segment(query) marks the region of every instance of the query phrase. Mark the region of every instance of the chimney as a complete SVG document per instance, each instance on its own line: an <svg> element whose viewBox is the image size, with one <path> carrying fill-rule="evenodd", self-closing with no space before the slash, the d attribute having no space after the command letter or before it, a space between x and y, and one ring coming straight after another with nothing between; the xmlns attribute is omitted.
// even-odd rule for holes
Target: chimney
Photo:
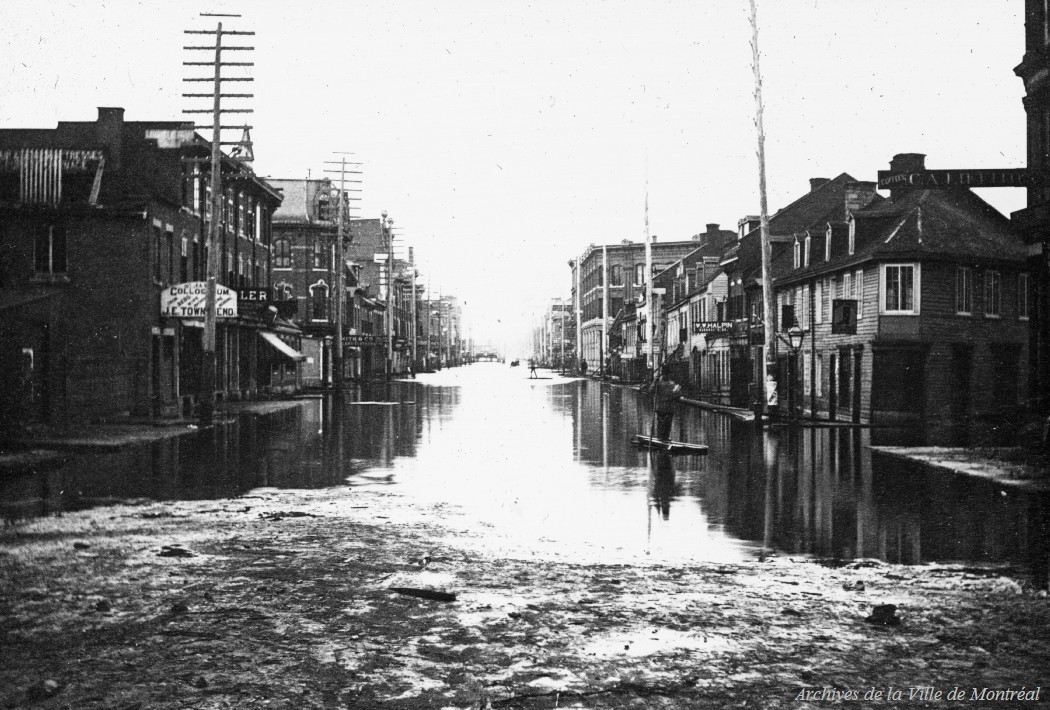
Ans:
<svg viewBox="0 0 1050 710"><path fill-rule="evenodd" d="M865 208L870 204L875 197L876 193L876 183L865 181L852 181L845 184L845 209L849 212L855 212Z"/></svg>
<svg viewBox="0 0 1050 710"><path fill-rule="evenodd" d="M902 172L916 172L925 170L925 154L917 153L903 153L896 154L890 162L890 171L895 173Z"/></svg>
<svg viewBox="0 0 1050 710"><path fill-rule="evenodd" d="M657 235L654 234L650 236L650 239L651 243L656 243L657 241Z"/></svg>
<svg viewBox="0 0 1050 710"><path fill-rule="evenodd" d="M925 154L917 153L901 153L894 156L890 162L890 172L896 174L904 174L925 171ZM902 182L899 186L891 187L891 199L895 199L911 189L906 182Z"/></svg>
<svg viewBox="0 0 1050 710"><path fill-rule="evenodd" d="M829 182L828 178L816 177L818 178L809 178L810 188L811 192L815 191L825 184Z"/></svg>
<svg viewBox="0 0 1050 710"><path fill-rule="evenodd" d="M122 151L124 116L124 109L119 107L98 107L98 116L96 124L96 139L106 147L108 167L118 169L122 168Z"/></svg>

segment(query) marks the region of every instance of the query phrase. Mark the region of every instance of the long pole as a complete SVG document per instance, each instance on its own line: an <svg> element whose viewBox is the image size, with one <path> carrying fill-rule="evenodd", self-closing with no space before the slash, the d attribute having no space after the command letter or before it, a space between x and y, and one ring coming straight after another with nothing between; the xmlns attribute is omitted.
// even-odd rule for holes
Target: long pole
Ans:
<svg viewBox="0 0 1050 710"><path fill-rule="evenodd" d="M604 244L602 247L602 293L601 316L600 366L603 368L603 378L609 374L604 371L605 359L605 350L607 346L607 327L608 329L607 316L608 286L609 275L608 270L608 257L607 248Z"/></svg>
<svg viewBox="0 0 1050 710"><path fill-rule="evenodd" d="M767 197L764 143L765 139L763 120L762 82L760 68L760 59L756 0L750 0L752 35L753 65L755 84L757 143L757 154L759 174L760 209L760 229L763 303L764 347L763 390L772 379L776 368L776 340L774 328L774 303L771 279L771 249ZM769 416L769 392L763 391L758 412ZM761 419L756 418L756 423L761 425Z"/></svg>
<svg viewBox="0 0 1050 710"><path fill-rule="evenodd" d="M643 331L646 337L645 349L646 355L646 367L655 369L656 364L654 360L653 341L655 334L654 322L655 312L653 308L652 259L652 244L649 226L648 184L646 180L644 212L645 244L645 272L644 276L645 292L645 309L646 325Z"/></svg>
<svg viewBox="0 0 1050 710"><path fill-rule="evenodd" d="M205 312L205 323L202 346L202 376L200 398L200 422L208 426L213 422L217 381L216 343L218 248L222 219L223 200L221 178L221 92L222 23L218 21L216 33L213 100L213 119L211 153L211 217L207 242Z"/></svg>
<svg viewBox="0 0 1050 710"><path fill-rule="evenodd" d="M414 261L414 251L410 246L409 251L409 258L411 274L412 317L411 315L412 327L412 367L414 371L417 366L418 359L417 350L417 337L418 331L417 308L416 275L417 277Z"/></svg>
<svg viewBox="0 0 1050 710"><path fill-rule="evenodd" d="M344 255L344 235L345 225L344 206L345 174L346 160L343 156L341 163L340 185L338 194L337 231L336 237L334 286L336 295L335 302L335 355L333 364L334 388L338 393L344 389L344 358L343 321L344 301L345 295L343 285Z"/></svg>

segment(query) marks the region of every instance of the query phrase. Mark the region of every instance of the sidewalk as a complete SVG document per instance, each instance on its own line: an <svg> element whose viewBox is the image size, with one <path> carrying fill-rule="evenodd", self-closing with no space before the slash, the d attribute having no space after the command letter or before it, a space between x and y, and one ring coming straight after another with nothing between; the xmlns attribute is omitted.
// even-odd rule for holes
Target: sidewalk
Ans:
<svg viewBox="0 0 1050 710"><path fill-rule="evenodd" d="M180 418L87 424L61 429L49 427L40 427L9 440L0 451L0 477L11 474L46 471L59 466L78 452L110 452L194 433L200 429L197 420ZM251 400L225 403L216 411L215 424L220 426L246 413L265 416L299 406L315 397L306 396L292 400Z"/></svg>
<svg viewBox="0 0 1050 710"><path fill-rule="evenodd" d="M901 447L871 446L872 450L925 467L944 470L959 474L977 477L1022 490L1037 492L1050 492L1050 462L1045 455L1025 455L1024 450L1019 447L975 448L951 447Z"/></svg>

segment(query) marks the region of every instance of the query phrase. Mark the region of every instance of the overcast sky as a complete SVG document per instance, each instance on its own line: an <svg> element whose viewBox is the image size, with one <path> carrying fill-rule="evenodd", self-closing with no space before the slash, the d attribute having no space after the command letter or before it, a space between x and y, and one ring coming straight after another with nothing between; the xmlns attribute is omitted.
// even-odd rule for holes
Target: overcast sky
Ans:
<svg viewBox="0 0 1050 710"><path fill-rule="evenodd" d="M206 58L183 51L185 29L215 28L199 12L241 12L226 28L254 30L252 83L252 106L257 173L280 178L319 176L335 151L354 151L363 165L360 217L388 211L435 292L456 293L464 301L473 336L514 343L525 338L531 319L550 298L570 295L569 261L589 245L644 239L644 194L648 181L650 230L662 240L687 239L710 222L733 228L740 217L759 211L748 0L560 0L393 0L352 2L193 2L1 0L5 29L0 43L0 127L52 127L60 120L94 120L97 106L123 106L128 120L182 119L185 60ZM1023 0L759 0L770 210L774 211L808 190L808 179L845 173L871 181L896 152L926 152L929 168L1024 167L1023 86L1012 71L1023 55ZM1023 190L984 191L982 195L1005 213L1024 206Z"/></svg>

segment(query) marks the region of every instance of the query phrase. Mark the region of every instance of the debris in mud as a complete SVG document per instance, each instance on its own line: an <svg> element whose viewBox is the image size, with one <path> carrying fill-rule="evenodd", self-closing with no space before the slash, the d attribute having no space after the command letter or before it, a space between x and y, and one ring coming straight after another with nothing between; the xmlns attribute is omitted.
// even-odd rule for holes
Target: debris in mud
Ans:
<svg viewBox="0 0 1050 710"><path fill-rule="evenodd" d="M189 608L188 605L182 602L176 602L170 609L170 614L175 615L184 614L189 612Z"/></svg>
<svg viewBox="0 0 1050 710"><path fill-rule="evenodd" d="M90 545L86 543L77 541L73 543L73 548L77 550L81 550L90 548Z"/></svg>
<svg viewBox="0 0 1050 710"><path fill-rule="evenodd" d="M902 620L896 616L897 605L891 604L881 604L874 607L871 615L864 619L869 623L887 626L899 626Z"/></svg>
<svg viewBox="0 0 1050 710"><path fill-rule="evenodd" d="M26 697L29 702L35 703L43 701L56 695L60 687L58 683L50 678L31 685L26 691Z"/></svg>
<svg viewBox="0 0 1050 710"><path fill-rule="evenodd" d="M317 515L300 511L277 511L273 512L269 512L259 513L259 518L276 522L286 518L318 517Z"/></svg>
<svg viewBox="0 0 1050 710"><path fill-rule="evenodd" d="M447 602L456 601L457 597L456 594L437 590L407 587L390 587L389 590L400 594L431 600Z"/></svg>
<svg viewBox="0 0 1050 710"><path fill-rule="evenodd" d="M179 557L183 558L188 557L194 557L195 553L178 545L172 546L165 545L157 555L161 557Z"/></svg>
<svg viewBox="0 0 1050 710"><path fill-rule="evenodd" d="M854 582L845 582L842 586L845 591L864 591L866 587L864 581L858 580Z"/></svg>
<svg viewBox="0 0 1050 710"><path fill-rule="evenodd" d="M97 602L94 606L95 610L101 612L108 612L112 610L112 603L104 599Z"/></svg>

